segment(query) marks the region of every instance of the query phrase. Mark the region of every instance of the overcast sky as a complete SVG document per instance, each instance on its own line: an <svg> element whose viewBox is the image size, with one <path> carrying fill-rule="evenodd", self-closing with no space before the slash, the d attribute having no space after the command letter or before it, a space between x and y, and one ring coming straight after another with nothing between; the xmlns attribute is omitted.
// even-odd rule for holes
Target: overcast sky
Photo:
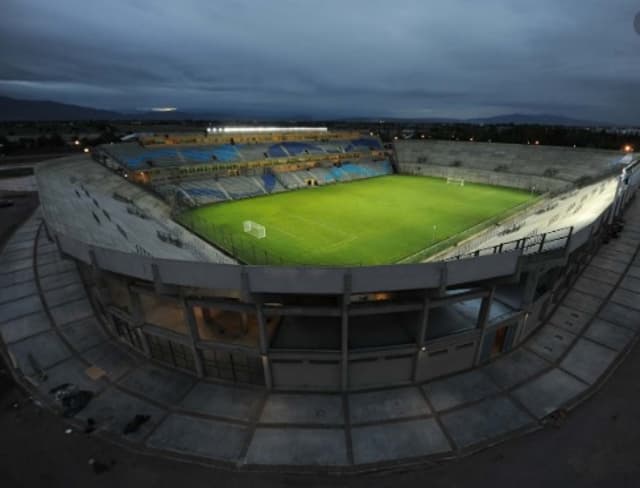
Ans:
<svg viewBox="0 0 640 488"><path fill-rule="evenodd" d="M112 109L140 109L160 106L227 111L237 107L246 112L284 111L313 116L473 117L512 113L550 113L592 120L640 124L640 35L634 31L634 18L640 9L640 0L159 0L2 0L0 15L0 94L16 97L46 99Z"/></svg>

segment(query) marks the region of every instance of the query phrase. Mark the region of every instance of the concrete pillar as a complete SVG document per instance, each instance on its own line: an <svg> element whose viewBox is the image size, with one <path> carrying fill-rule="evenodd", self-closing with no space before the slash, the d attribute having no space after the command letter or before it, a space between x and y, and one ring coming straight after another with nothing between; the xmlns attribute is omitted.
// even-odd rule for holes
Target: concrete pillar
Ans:
<svg viewBox="0 0 640 488"><path fill-rule="evenodd" d="M241 299L246 302L250 302L254 304L258 327L259 337L259 348L264 375L266 388L270 391L273 387L273 381L268 352L269 351L266 329L266 321L264 316L262 300L251 292L250 280L246 267L243 267L241 275L242 290L241 291ZM243 325L247 325L247 314L242 312Z"/></svg>
<svg viewBox="0 0 640 488"><path fill-rule="evenodd" d="M533 302L538 283L540 278L540 274L538 270L531 270L527 275L526 281L524 287L522 299L522 308L528 311L530 306Z"/></svg>
<svg viewBox="0 0 640 488"><path fill-rule="evenodd" d="M478 319L478 325L477 325L481 332L475 355L474 364L477 364L480 359L481 352L486 335L486 330L491 306L495 293L495 286L491 286L489 293L482 301Z"/></svg>
<svg viewBox="0 0 640 488"><path fill-rule="evenodd" d="M134 328L134 332L137 333L142 345L144 354L148 357L151 357L150 347L146 335L141 331L141 327L144 323L144 313L138 294L134 292L133 293L127 284L127 291L129 298L130 315L132 319L132 324Z"/></svg>
<svg viewBox="0 0 640 488"><path fill-rule="evenodd" d="M341 388L343 391L347 391L349 386L348 363L349 352L348 351L348 343L349 333L348 329L349 323L348 316L351 291L351 275L349 271L346 271L344 276L343 293L341 301L341 370L342 374L341 379Z"/></svg>
<svg viewBox="0 0 640 488"><path fill-rule="evenodd" d="M267 337L266 322L264 315L262 301L259 299L254 299L256 309L256 313L259 335L259 345L265 380L265 385L268 390L273 389L273 381L270 364L269 353L269 346Z"/></svg>
<svg viewBox="0 0 640 488"><path fill-rule="evenodd" d="M189 304L187 299L181 297L181 302L187 322L189 333L189 343L193 354L196 372L197 376L201 378L204 377L204 370L202 360L199 349L197 347L197 343L199 339L199 336L197 328L197 322L192 308Z"/></svg>
<svg viewBox="0 0 640 488"><path fill-rule="evenodd" d="M246 334L248 333L248 315L246 312L242 312L241 315L241 320L243 333Z"/></svg>
<svg viewBox="0 0 640 488"><path fill-rule="evenodd" d="M414 363L413 380L415 382L417 381L420 358L423 353L423 349L427 330L428 330L430 298L428 290L425 290L425 294L423 302L423 307L419 324L418 325L418 331L416 339L417 350Z"/></svg>

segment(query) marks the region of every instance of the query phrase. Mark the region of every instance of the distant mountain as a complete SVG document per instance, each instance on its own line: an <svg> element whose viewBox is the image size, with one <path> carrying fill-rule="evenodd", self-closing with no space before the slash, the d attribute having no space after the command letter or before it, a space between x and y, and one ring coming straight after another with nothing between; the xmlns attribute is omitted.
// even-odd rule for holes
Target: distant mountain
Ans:
<svg viewBox="0 0 640 488"><path fill-rule="evenodd" d="M476 124L498 125L503 124L532 125L543 125L572 126L577 127L611 125L605 123L575 119L567 117L548 114L520 114L516 113L484 118L475 118L466 120L465 122Z"/></svg>
<svg viewBox="0 0 640 488"><path fill-rule="evenodd" d="M507 114L490 117L482 118L459 119L444 117L402 118L384 117L370 117L348 118L342 119L343 121L360 122L376 122L380 120L397 123L416 123L439 124L471 124L504 125L510 124L521 125L538 125L561 126L583 127L606 126L612 126L616 124L581 120L549 114Z"/></svg>
<svg viewBox="0 0 640 488"><path fill-rule="evenodd" d="M5 121L60 121L83 120L103 120L122 119L123 115L115 112L49 101L29 100L23 100L0 96L0 120Z"/></svg>
<svg viewBox="0 0 640 488"><path fill-rule="evenodd" d="M92 120L131 120L162 121L199 120L237 120L250 118L257 121L274 120L313 120L313 117L281 112L277 114L265 112L261 114L251 113L239 109L234 111L218 112L211 110L168 111L164 112L156 111L119 112L41 100L23 100L0 96L0 121L59 121ZM340 118L334 120L357 122L376 122L380 120L401 123L435 123L503 124L520 124L557 125L582 127L591 126L611 126L611 124L580 120L549 114L509 114L486 118L458 119L441 117L419 118L360 117Z"/></svg>
<svg viewBox="0 0 640 488"><path fill-rule="evenodd" d="M200 112L168 111L146 111L124 112L105 110L44 100L26 100L0 96L0 121L70 121L93 120L132 120L165 121L198 120L209 120L233 118L232 114L215 114L204 111Z"/></svg>

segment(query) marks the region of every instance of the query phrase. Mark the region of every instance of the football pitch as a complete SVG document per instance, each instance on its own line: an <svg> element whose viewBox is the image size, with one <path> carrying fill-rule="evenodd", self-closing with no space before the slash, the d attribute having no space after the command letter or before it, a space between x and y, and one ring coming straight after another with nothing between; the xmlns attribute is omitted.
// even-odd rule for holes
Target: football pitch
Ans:
<svg viewBox="0 0 640 488"><path fill-rule="evenodd" d="M467 236L471 227L492 223L535 198L530 192L501 187L467 183L463 186L448 183L443 179L417 176L393 175L262 196L243 200L215 204L184 212L178 220L207 240L249 264L322 265L363 265L390 264L402 261L419 261L440 250L443 244L452 244ZM243 223L247 219L266 227L266 238L259 239L243 231Z"/></svg>

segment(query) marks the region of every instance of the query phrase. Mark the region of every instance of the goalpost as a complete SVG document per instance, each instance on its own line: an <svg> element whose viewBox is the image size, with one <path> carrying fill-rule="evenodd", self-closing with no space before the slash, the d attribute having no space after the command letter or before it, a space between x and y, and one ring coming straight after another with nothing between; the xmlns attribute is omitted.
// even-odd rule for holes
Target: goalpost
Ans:
<svg viewBox="0 0 640 488"><path fill-rule="evenodd" d="M466 181L462 178L459 178L447 177L446 181L448 185L449 184L455 184L460 186L464 186L465 182Z"/></svg>
<svg viewBox="0 0 640 488"><path fill-rule="evenodd" d="M249 234L258 239L266 238L266 228L262 225L252 221L247 220L243 222L243 228L244 232Z"/></svg>

